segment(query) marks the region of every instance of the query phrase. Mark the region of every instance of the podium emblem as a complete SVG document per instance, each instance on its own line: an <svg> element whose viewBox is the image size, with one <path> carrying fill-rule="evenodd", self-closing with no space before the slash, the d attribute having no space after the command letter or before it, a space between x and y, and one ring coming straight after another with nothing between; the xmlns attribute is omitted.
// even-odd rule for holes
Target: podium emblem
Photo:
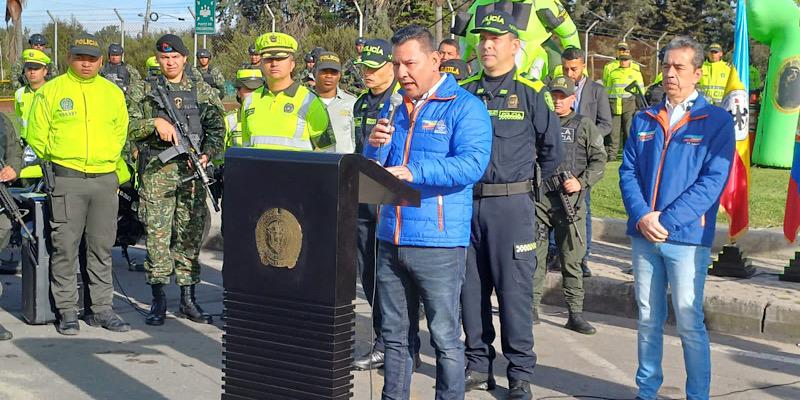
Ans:
<svg viewBox="0 0 800 400"><path fill-rule="evenodd" d="M302 248L302 229L297 219L290 211L280 208L271 208L263 213L256 224L256 244L260 259L263 265L272 267L293 269L296 265Z"/></svg>

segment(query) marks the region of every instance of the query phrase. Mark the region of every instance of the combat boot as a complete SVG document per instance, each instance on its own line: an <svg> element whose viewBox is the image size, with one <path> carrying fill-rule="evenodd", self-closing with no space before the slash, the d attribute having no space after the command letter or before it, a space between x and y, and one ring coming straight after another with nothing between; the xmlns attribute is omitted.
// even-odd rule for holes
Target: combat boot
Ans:
<svg viewBox="0 0 800 400"><path fill-rule="evenodd" d="M577 332L582 334L591 335L596 333L596 329L585 320L582 312L570 312L568 320L565 326L566 328Z"/></svg>
<svg viewBox="0 0 800 400"><path fill-rule="evenodd" d="M510 380L509 386L509 390L507 398L509 400L532 400L532 392L530 387L530 383L525 381L519 380Z"/></svg>
<svg viewBox="0 0 800 400"><path fill-rule="evenodd" d="M151 325L163 325L165 320L167 306L166 297L163 284L152 284L151 287L153 298L150 311L146 317L146 324Z"/></svg>
<svg viewBox="0 0 800 400"><path fill-rule="evenodd" d="M212 323L212 316L204 312L200 306L196 303L195 294L195 285L187 285L185 286L180 286L181 294L181 299L179 316L190 320L197 323L210 324Z"/></svg>

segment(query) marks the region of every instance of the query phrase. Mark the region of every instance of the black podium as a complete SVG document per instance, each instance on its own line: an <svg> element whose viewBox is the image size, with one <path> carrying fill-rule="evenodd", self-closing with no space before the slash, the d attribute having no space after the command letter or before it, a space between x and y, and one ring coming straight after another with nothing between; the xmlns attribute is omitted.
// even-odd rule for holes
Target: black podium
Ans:
<svg viewBox="0 0 800 400"><path fill-rule="evenodd" d="M352 381L351 368L354 339L354 307L356 272L356 222L358 203L419 205L419 193L395 178L381 167L359 155L275 151L235 148L226 152L223 207L224 257L223 277L224 281L223 399L256 399L289 400L346 399L351 397Z"/></svg>

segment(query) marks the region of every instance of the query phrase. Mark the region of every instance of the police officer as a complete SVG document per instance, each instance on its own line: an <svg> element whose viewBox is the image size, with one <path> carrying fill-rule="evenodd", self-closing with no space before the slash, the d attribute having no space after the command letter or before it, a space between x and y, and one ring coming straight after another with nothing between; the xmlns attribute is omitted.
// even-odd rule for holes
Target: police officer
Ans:
<svg viewBox="0 0 800 400"><path fill-rule="evenodd" d="M225 142L225 149L232 147L245 147L249 144L249 140L242 137L241 115L241 106L245 99L249 97L253 91L263 86L265 82L261 69L248 69L238 69L234 84L236 91L236 98L240 107L231 110L225 114L226 135ZM224 154L220 154L220 160L222 155Z"/></svg>
<svg viewBox="0 0 800 400"><path fill-rule="evenodd" d="M20 137L24 142L26 139L26 130L29 116L35 93L45 82L45 77L47 73L47 66L50 62L50 58L42 51L34 49L28 49L23 52L24 72L27 83L16 91L14 99L15 111L20 127Z"/></svg>
<svg viewBox="0 0 800 400"><path fill-rule="evenodd" d="M25 61L21 58L12 66L11 73L11 82L14 89L16 89L26 84L23 65ZM28 41L30 48L44 52L47 44L46 38L37 32L36 34L31 35ZM47 72L45 80L51 80L57 72L53 67L51 63L48 63L47 68Z"/></svg>
<svg viewBox="0 0 800 400"><path fill-rule="evenodd" d="M202 80L191 79L184 72L189 52L179 37L168 33L157 40L155 50L161 73L149 86L147 94L140 91L131 94L129 138L139 147L138 166L139 171L140 215L147 233L147 256L144 264L147 282L151 287L153 301L145 322L149 325L163 325L167 308L164 286L170 283L170 276L174 273L181 292L179 316L198 323L212 323L212 318L195 301L195 286L200 280L200 265L198 260L205 217L207 212L205 189L198 180L183 181L194 174L186 158L178 157L163 163L157 155L177 142L175 123L181 122L201 138L200 163L206 163L222 151L224 134L223 107L215 90ZM158 86L166 90L170 106L174 106L180 121L170 121L156 92Z"/></svg>
<svg viewBox="0 0 800 400"><path fill-rule="evenodd" d="M495 336L492 320L492 291L498 296L502 350L508 361L507 375L510 382L508 398L515 400L532 398L530 386L536 361L533 344L531 300L533 296L532 278L536 264L536 221L532 182L535 174L535 164L539 164L545 176L553 174L563 157L563 149L558 139L559 123L550 107L551 101L541 82L527 80L516 73L515 58L522 48L512 16L502 11L492 11L484 16L472 33L480 35L477 48L483 71L463 81L462 86L485 102L492 120L494 136L490 162L480 182L474 186L471 242L467 254L467 264L461 299L466 361L465 390L491 390L495 385L492 368L495 352L492 346Z"/></svg>
<svg viewBox="0 0 800 400"><path fill-rule="evenodd" d="M242 125L243 136L249 138L250 146L256 148L280 150L323 150L332 149L336 143L334 134L329 122L329 117L324 105L314 93L297 81L293 80L291 74L295 66L294 55L298 46L295 38L283 33L274 32L264 34L257 39L256 46L262 57L262 71L265 76L266 85L259 88L248 97L243 104Z"/></svg>
<svg viewBox="0 0 800 400"><path fill-rule="evenodd" d="M356 97L339 87L342 76L342 67L340 59L336 53L326 51L320 54L314 70L315 80L315 91L320 100L325 104L330 119L330 123L336 137L336 145L334 151L338 153L352 153L355 148L353 109Z"/></svg>
<svg viewBox="0 0 800 400"><path fill-rule="evenodd" d="M372 129L376 125L380 112L392 94L397 92L400 87L395 78L392 63L392 46L388 41L381 39L367 40L356 63L362 67L365 83L368 89L359 95L353 107L355 130L355 153L361 154L365 143ZM379 295L375 289L375 235L377 206L370 204L359 204L358 223L358 255L357 262L358 272L366 298L372 308L375 339L373 346L368 352L354 361L354 367L360 370L365 370L383 367L385 344L380 334L382 317L380 308L376 306Z"/></svg>
<svg viewBox="0 0 800 400"><path fill-rule="evenodd" d="M609 62L605 64L603 68L602 79L603 82L606 82L611 71L618 68L620 64L619 54L625 50L630 51L630 46L625 42L619 42L615 47L615 58ZM639 64L635 63L631 63L631 68L641 72Z"/></svg>
<svg viewBox="0 0 800 400"><path fill-rule="evenodd" d="M241 64L241 69L260 69L261 57L259 53L257 52L254 44L251 44L248 48L249 61Z"/></svg>
<svg viewBox="0 0 800 400"><path fill-rule="evenodd" d="M124 49L119 43L111 43L108 49L108 61L100 71L100 75L112 81L126 93L131 86L138 85L141 80L141 76L136 69L122 60Z"/></svg>
<svg viewBox="0 0 800 400"><path fill-rule="evenodd" d="M103 63L102 51L99 41L92 35L80 34L71 42L68 56L69 70L41 88L36 93L27 129L27 141L38 157L51 163L55 177L49 197L52 249L51 262L51 290L59 316L57 331L64 335L76 335L79 331L78 314L78 295L75 266L81 237L85 237L92 313L84 320L92 326L101 326L112 331L128 331L131 327L112 311L113 290L111 249L116 236L118 203L117 192L119 181L115 171L127 137L128 117L124 95L118 87L106 79L98 79L97 75Z"/></svg>
<svg viewBox="0 0 800 400"><path fill-rule="evenodd" d="M715 105L720 105L723 99L726 85L731 71L731 67L723 58L724 54L721 45L717 43L713 43L708 48L707 58L702 65L702 76L698 85L698 90L702 92L704 96L707 100Z"/></svg>
<svg viewBox="0 0 800 400"><path fill-rule="evenodd" d="M218 91L218 95L221 100L225 94L225 79L220 69L215 66L210 64L210 60L212 56L210 50L202 48L196 52L197 64L196 71L203 81Z"/></svg>
<svg viewBox="0 0 800 400"><path fill-rule="evenodd" d="M608 160L612 161L616 160L619 149L624 143L630 130L631 124L636 107L636 98L624 89L630 84L635 82L639 87L640 92L644 94L644 84L641 72L634 68L631 56L630 50L621 46L617 53L618 66L610 71L604 84L609 94L609 101L612 113L612 129L605 141Z"/></svg>
<svg viewBox="0 0 800 400"><path fill-rule="evenodd" d="M545 179L544 192L537 204L537 220L540 234L537 243L537 262L544 264L548 250L548 230L553 229L561 263L562 282L569 313L569 317L566 328L585 334L595 334L595 328L585 321L582 313L584 294L581 262L586 250L586 226L584 221L586 217L585 193L603 177L606 160L606 155L603 145L603 135L590 119L576 113L573 109L575 101L575 85L570 77L560 76L553 79L550 86L550 90L555 103L555 112L560 117L561 131L561 141L564 147L565 158L558 168L558 174ZM538 321L538 308L541 301L546 273L546 268L539 268L534 275L534 314ZM561 194L563 194L576 212L572 222L568 220L567 212L563 206Z"/></svg>

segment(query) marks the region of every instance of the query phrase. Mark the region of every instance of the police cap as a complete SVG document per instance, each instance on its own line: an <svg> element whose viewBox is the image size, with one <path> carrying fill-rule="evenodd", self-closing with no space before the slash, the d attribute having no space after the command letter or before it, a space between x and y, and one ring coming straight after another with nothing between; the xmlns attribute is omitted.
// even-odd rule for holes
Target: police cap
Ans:
<svg viewBox="0 0 800 400"><path fill-rule="evenodd" d="M82 33L75 37L70 44L69 53L72 55L86 55L94 57L100 57L102 54L100 42L95 36L87 33Z"/></svg>
<svg viewBox="0 0 800 400"><path fill-rule="evenodd" d="M708 51L711 52L722 52L722 47L720 44L716 43L713 43L709 46Z"/></svg>
<svg viewBox="0 0 800 400"><path fill-rule="evenodd" d="M360 55L360 59L354 62L354 64L358 64L375 69L383 67L388 62L392 61L392 46L388 41L381 39L371 39L366 41Z"/></svg>
<svg viewBox="0 0 800 400"><path fill-rule="evenodd" d="M329 69L341 72L342 68L340 59L336 53L332 52L322 52L318 57L315 67L316 71L320 71L325 69Z"/></svg>
<svg viewBox="0 0 800 400"><path fill-rule="evenodd" d="M457 59L452 59L441 63L439 70L441 72L451 74L458 81L468 78L468 73L467 64L463 60Z"/></svg>
<svg viewBox="0 0 800 400"><path fill-rule="evenodd" d="M575 88L574 81L570 78L566 76L562 75L554 78L551 82L549 86L550 88L550 92L562 92L565 96L569 96L575 94Z"/></svg>
<svg viewBox="0 0 800 400"><path fill-rule="evenodd" d="M23 53L24 68L38 69L43 67L50 63L51 59L43 52L39 50L35 49L26 49Z"/></svg>
<svg viewBox="0 0 800 400"><path fill-rule="evenodd" d="M236 78L234 84L236 88L245 87L249 89L254 90L262 86L265 82L262 71L259 69L252 69L249 68L245 69L241 69L237 71Z"/></svg>
<svg viewBox="0 0 800 400"><path fill-rule="evenodd" d="M263 58L270 59L284 59L290 57L297 51L298 45L297 41L291 36L287 34L278 32L271 32L259 36L256 41L256 50L261 54Z"/></svg>
<svg viewBox="0 0 800 400"><path fill-rule="evenodd" d="M511 33L518 37L518 30L514 18L509 14L503 11L495 10L484 16L479 25L470 31L471 33L478 34L484 31L500 35L503 35L507 33Z"/></svg>

